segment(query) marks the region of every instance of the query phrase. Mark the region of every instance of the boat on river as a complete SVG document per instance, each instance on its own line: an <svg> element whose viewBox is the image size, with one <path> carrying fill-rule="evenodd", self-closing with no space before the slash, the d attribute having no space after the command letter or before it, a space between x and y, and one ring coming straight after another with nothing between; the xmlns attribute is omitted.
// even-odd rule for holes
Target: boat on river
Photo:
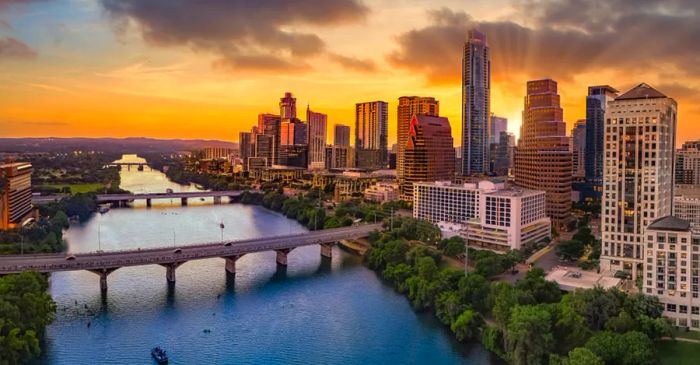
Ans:
<svg viewBox="0 0 700 365"><path fill-rule="evenodd" d="M165 350L158 346L154 348L153 348L151 352L152 357L155 359L158 364L167 364L168 362L168 357Z"/></svg>

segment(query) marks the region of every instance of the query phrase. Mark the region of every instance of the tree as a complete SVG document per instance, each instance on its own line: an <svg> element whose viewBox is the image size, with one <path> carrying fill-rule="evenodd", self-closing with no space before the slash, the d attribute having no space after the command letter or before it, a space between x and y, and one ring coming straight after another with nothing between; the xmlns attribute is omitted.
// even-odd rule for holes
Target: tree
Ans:
<svg viewBox="0 0 700 365"><path fill-rule="evenodd" d="M406 284L406 280L412 276L413 272L412 268L408 265L404 263L397 264L391 264L386 267L382 274L385 279L390 281L399 292L405 292L407 289Z"/></svg>
<svg viewBox="0 0 700 365"><path fill-rule="evenodd" d="M452 257L456 257L464 253L465 247L465 243L463 239L459 236L455 236L447 240L446 247L445 245L444 251L445 255Z"/></svg>
<svg viewBox="0 0 700 365"><path fill-rule="evenodd" d="M627 312L623 310L617 316L612 318L607 321L605 325L605 329L609 331L619 333L624 333L636 329L638 324Z"/></svg>
<svg viewBox="0 0 700 365"><path fill-rule="evenodd" d="M435 301L435 314L442 323L446 325L450 325L455 322L458 316L466 310L468 309L468 305L464 303L460 295L457 291L452 290L439 293Z"/></svg>
<svg viewBox="0 0 700 365"><path fill-rule="evenodd" d="M569 352L568 357L564 362L565 365L604 365L603 360L591 351L583 347L579 347L574 349Z"/></svg>
<svg viewBox="0 0 700 365"><path fill-rule="evenodd" d="M596 334L584 346L594 353L599 357L607 364L636 365L651 365L656 363L656 356L653 343L649 337L642 333L637 331L632 331L622 334L613 333L613 332L604 331Z"/></svg>
<svg viewBox="0 0 700 365"><path fill-rule="evenodd" d="M561 297L561 291L557 283L545 280L545 272L540 268L534 268L526 273L525 277L516 283L516 288L523 293L521 294L530 295L534 299L534 303L555 303L560 301Z"/></svg>
<svg viewBox="0 0 700 365"><path fill-rule="evenodd" d="M544 362L546 356L553 351L554 344L554 340L551 328L551 317L549 312L543 305L528 305L522 306L518 305L513 309L506 333L506 346L513 364L517 365L540 364Z"/></svg>
<svg viewBox="0 0 700 365"><path fill-rule="evenodd" d="M451 328L459 341L466 341L475 338L478 334L480 329L483 324L483 320L478 313L471 309L467 309L452 323Z"/></svg>
<svg viewBox="0 0 700 365"><path fill-rule="evenodd" d="M490 288L487 279L480 275L475 273L470 273L469 275L463 276L459 281L458 288L461 298L473 308L480 312L487 310L487 300Z"/></svg>
<svg viewBox="0 0 700 365"><path fill-rule="evenodd" d="M502 282L493 282L490 286L489 301L488 299L489 304L492 309L491 314L502 331L505 330L510 318L511 312L513 307L518 304L515 296L513 287L510 284Z"/></svg>
<svg viewBox="0 0 700 365"><path fill-rule="evenodd" d="M403 240L392 240L387 243L384 247L384 253L383 257L386 264L396 264L405 262L406 254L409 249L409 245Z"/></svg>
<svg viewBox="0 0 700 365"><path fill-rule="evenodd" d="M591 330L596 331L603 329L608 319L618 315L621 309L623 297L616 290L606 290L600 287L596 287L588 290L579 290L569 295L566 300L570 300L573 308L585 318L588 325Z"/></svg>
<svg viewBox="0 0 700 365"><path fill-rule="evenodd" d="M573 239L575 240L568 240L560 242L556 247L556 254L560 257L567 260L576 260L584 254L585 250L585 245L581 241Z"/></svg>

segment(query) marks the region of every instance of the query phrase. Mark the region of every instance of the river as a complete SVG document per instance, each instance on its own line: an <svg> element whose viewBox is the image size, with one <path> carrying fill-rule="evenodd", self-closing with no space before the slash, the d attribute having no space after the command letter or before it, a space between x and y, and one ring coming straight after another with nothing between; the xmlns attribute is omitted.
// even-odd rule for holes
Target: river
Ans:
<svg viewBox="0 0 700 365"><path fill-rule="evenodd" d="M478 344L468 345L457 343L447 329L430 314L415 313L406 299L378 279L377 275L363 266L359 257L334 248L332 261L322 260L316 245L296 249L290 253L288 268L277 268L274 252L250 254L238 260L236 278L225 274L224 259L213 259L187 262L177 269L177 282L169 287L165 278L165 268L158 266L120 268L108 277L109 287L106 297L101 296L98 277L90 272L63 272L50 275L50 291L58 307L56 319L47 329L47 352L41 360L46 364L153 364L149 350L158 344L168 350L171 364L486 364L494 362L490 353ZM300 232L306 230L294 221L260 207L237 204L212 205L207 201L194 201L182 208L179 201L154 201L152 209L139 205L129 208L114 208L105 214L97 214L86 223L72 226L65 234L71 252L187 244L224 239L247 238ZM135 192L185 191L196 188L172 183L161 172L122 167L122 188ZM223 233L218 226L222 221L225 226Z"/></svg>

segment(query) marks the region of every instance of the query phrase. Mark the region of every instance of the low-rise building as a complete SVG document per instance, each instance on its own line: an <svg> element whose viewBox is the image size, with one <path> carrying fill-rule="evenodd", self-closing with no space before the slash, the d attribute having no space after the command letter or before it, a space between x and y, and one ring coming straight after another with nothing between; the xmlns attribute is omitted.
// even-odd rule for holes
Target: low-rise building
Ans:
<svg viewBox="0 0 700 365"><path fill-rule="evenodd" d="M379 182L376 184L371 186L364 190L364 198L369 201L380 203L397 200L399 199L399 185L394 182Z"/></svg>
<svg viewBox="0 0 700 365"><path fill-rule="evenodd" d="M688 221L672 216L668 216L658 219L650 224L645 231L645 276L643 282L643 294L657 296L664 307L664 316L671 318L672 324L682 327L688 327L693 330L700 330L700 312L699 287L700 275L699 271L700 263L700 232L693 229Z"/></svg>
<svg viewBox="0 0 700 365"><path fill-rule="evenodd" d="M551 220L546 216L545 191L531 190L507 186L503 180L495 179L481 181L477 183L453 184L448 182L420 183L415 184L413 204L414 217L437 224L441 222L458 223L463 225L462 235L470 247L504 251L520 248L524 245L551 238Z"/></svg>
<svg viewBox="0 0 700 365"><path fill-rule="evenodd" d="M674 207L673 211L675 216L682 219L689 221L691 225L696 227L700 229L700 195L693 196L689 195L676 195L674 198Z"/></svg>
<svg viewBox="0 0 700 365"><path fill-rule="evenodd" d="M288 182L301 179L306 169L306 168L274 165L272 167L260 168L252 168L250 174L253 179L259 182L270 182L277 181Z"/></svg>

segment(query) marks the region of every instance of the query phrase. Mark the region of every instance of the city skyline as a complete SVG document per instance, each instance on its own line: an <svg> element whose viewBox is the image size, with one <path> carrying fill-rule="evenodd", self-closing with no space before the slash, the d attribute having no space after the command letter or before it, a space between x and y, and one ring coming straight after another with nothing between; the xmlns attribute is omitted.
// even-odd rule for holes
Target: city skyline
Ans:
<svg viewBox="0 0 700 365"><path fill-rule="evenodd" d="M686 45L696 15L681 15L698 6L687 2L668 5L651 4L634 8L631 2L613 1L606 9L611 30L594 30L594 22L582 22L578 31L566 32L560 29L572 29L572 18L553 19L554 10L565 10L565 4L557 2L535 2L528 11L513 1L498 1L500 8L483 1L472 1L467 5L447 0L429 7L414 1L396 11L412 21L397 21L402 17L386 12L386 1L337 1L327 6L327 18L319 20L303 13L315 2L303 2L282 21L276 13L269 25L273 31L288 36L287 44L274 44L268 38L217 28L221 33L211 34L220 18L201 10L191 14L202 29L181 29L170 23L154 23L150 12L127 6L132 1L0 1L0 91L9 96L0 101L3 114L0 135L10 137L35 136L150 136L160 138L205 138L234 140L256 122L257 114L274 111L274 99L291 90L301 105L312 103L317 111L328 115L328 123L354 124L354 104L366 100L385 100L394 111L402 95L426 95L441 100L441 114L450 119L454 136L461 136L460 89L460 57L468 29L475 27L488 36L493 57L492 113L509 118L509 131L519 135L525 81L549 77L559 80L567 130L585 116L585 101L588 85L607 84L624 91L643 80L679 101L678 146L698 135L700 110L695 102L700 78L687 65L697 54L697 49ZM631 52L623 47L644 30L627 32L618 39L603 36L622 26L623 20L641 14L648 18L644 28L665 25L663 34L655 33L665 44L637 51L629 59L647 57L643 67L615 57ZM220 49L205 48L200 41L207 36L222 44L251 35L251 45L266 50L281 46L284 54L301 53L300 64L284 64L279 60L243 52L225 55ZM550 40L571 45L559 53L557 66L545 61L538 51ZM389 145L396 141L396 114L389 113ZM363 28L375 35L371 41L351 37ZM300 49L303 38L314 39L317 49ZM433 42L430 54L419 54L421 42ZM382 50L368 57L364 47L382 45ZM298 32L284 31L289 24L303 25ZM162 13L166 20L176 18L175 9ZM169 38L163 38L167 30L179 30ZM586 12L597 14L594 4ZM548 20L554 28L544 26Z"/></svg>

